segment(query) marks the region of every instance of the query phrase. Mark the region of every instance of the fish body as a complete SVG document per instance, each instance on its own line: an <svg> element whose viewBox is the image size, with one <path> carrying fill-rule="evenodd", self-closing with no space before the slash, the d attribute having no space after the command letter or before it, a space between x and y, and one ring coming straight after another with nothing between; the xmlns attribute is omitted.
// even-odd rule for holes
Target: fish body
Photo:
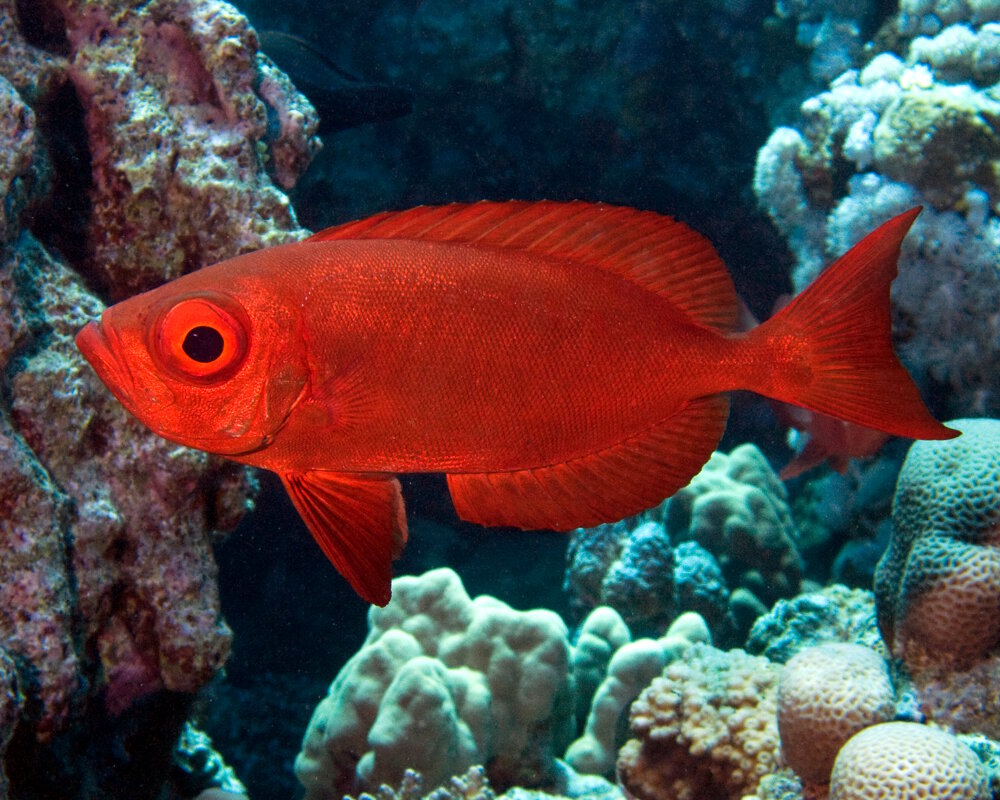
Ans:
<svg viewBox="0 0 1000 800"><path fill-rule="evenodd" d="M396 473L443 471L460 517L486 524L565 529L616 520L650 507L685 484L709 457L725 428L729 390L740 388L915 439L955 436L931 417L890 347L888 295L901 240L917 212L901 215L872 234L773 319L747 333L737 332L738 302L729 275L707 240L671 218L624 208L584 203L483 203L388 213L319 233L308 240L237 257L113 306L78 334L78 346L118 398L155 432L169 439L277 472L321 548L364 598L387 603L392 560L405 542L406 524Z"/></svg>

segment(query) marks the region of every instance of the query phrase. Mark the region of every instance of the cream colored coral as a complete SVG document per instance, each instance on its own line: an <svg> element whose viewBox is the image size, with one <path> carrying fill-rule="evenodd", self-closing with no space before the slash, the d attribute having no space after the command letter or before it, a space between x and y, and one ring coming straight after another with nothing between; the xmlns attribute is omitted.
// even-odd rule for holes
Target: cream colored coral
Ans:
<svg viewBox="0 0 1000 800"><path fill-rule="evenodd" d="M537 785L552 780L556 758L569 742L573 718L567 629L559 616L548 610L517 611L489 595L470 599L457 574L448 568L393 580L393 599L384 609L372 608L369 614L369 633L363 648L348 661L313 714L295 765L296 775L306 789L305 800L337 800L344 795L399 782L407 768L417 768L433 786L477 763L486 763L490 778L498 784Z"/></svg>
<svg viewBox="0 0 1000 800"><path fill-rule="evenodd" d="M989 800L991 794L985 769L971 749L949 733L913 722L888 722L867 728L854 736L844 745L836 759L831 778L829 800L877 800L883 798L898 800Z"/></svg>
<svg viewBox="0 0 1000 800"><path fill-rule="evenodd" d="M603 775L614 767L621 721L630 704L666 664L679 658L688 647L697 642L710 643L711 634L703 618L695 612L685 612L673 622L663 638L657 639L644 638L622 645L614 654L607 666L607 673L595 693L587 715L584 733L566 750L565 761L578 772Z"/></svg>
<svg viewBox="0 0 1000 800"><path fill-rule="evenodd" d="M839 750L850 737L865 727L892 719L895 711L895 694L886 663L882 657L867 647L849 643L827 643L804 649L787 662L781 673L778 691L778 725L785 762L805 781L828 783L833 764Z"/></svg>
<svg viewBox="0 0 1000 800"><path fill-rule="evenodd" d="M707 645L694 644L647 687L632 706L631 721L632 737L619 753L618 780L631 796L640 800L693 800L710 797L739 797L754 792L761 778L780 766L776 711L778 666L764 658L750 656L739 650L724 652Z"/></svg>

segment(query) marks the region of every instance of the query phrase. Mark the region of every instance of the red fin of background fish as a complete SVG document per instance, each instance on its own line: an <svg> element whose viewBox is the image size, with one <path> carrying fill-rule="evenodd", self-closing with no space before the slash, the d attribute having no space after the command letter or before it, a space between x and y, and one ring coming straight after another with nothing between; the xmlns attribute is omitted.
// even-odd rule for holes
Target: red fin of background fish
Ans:
<svg viewBox="0 0 1000 800"><path fill-rule="evenodd" d="M665 216L624 207L582 202L525 201L483 202L420 207L400 212L389 212L320 231L306 241L317 242L344 239L410 239L474 244L555 256L613 272L649 290L666 297L695 320L707 326L731 332L735 328L740 308L730 275L708 240L682 223Z"/></svg>
<svg viewBox="0 0 1000 800"><path fill-rule="evenodd" d="M838 473L845 473L848 462L846 457L826 452L822 446L814 440L810 440L805 445L779 472L779 478L784 481L790 480L828 461Z"/></svg>
<svg viewBox="0 0 1000 800"><path fill-rule="evenodd" d="M776 399L899 436L920 439L945 439L960 435L931 417L916 386L892 350L889 287L896 275L901 243L921 208L914 208L884 223L821 273L813 282L776 315L748 334L748 341L764 339L761 345L781 352L785 342L801 342L811 378L804 388L799 381L771 382L763 393Z"/></svg>
<svg viewBox="0 0 1000 800"><path fill-rule="evenodd" d="M447 481L456 510L461 518L484 525L512 526L527 529L564 530L615 521L649 508L685 485L710 457L724 431L729 405L728 397L719 395L694 400L683 410L649 431L608 449L564 463L547 467L507 472L476 474L448 474Z"/></svg>
<svg viewBox="0 0 1000 800"><path fill-rule="evenodd" d="M794 478L826 462L840 474L847 470L851 458L862 458L874 455L885 443L890 436L885 432L784 403L771 401L777 417L785 424L806 434L808 438L803 448L779 471L779 477L783 480Z"/></svg>
<svg viewBox="0 0 1000 800"><path fill-rule="evenodd" d="M408 535L403 500L398 480L390 477L339 473L320 470L309 470L304 472L283 474L281 478L294 505L323 552L362 598L378 606L387 605L391 594L391 563L400 553Z"/></svg>

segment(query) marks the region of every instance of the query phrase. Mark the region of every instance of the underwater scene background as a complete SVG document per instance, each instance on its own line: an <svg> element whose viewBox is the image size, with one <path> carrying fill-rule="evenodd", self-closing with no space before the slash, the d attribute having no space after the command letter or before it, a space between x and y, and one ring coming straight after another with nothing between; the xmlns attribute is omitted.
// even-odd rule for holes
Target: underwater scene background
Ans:
<svg viewBox="0 0 1000 800"><path fill-rule="evenodd" d="M988 0L703 0L515 0L220 3L215 0L0 0L0 797L80 799L425 797L508 797L753 798L1000 798L1000 420L1000 2ZM924 207L904 245L892 296L894 345L934 414L965 434L948 442L889 441L738 393L720 449L687 487L640 517L568 535L483 528L458 520L440 475L402 476L411 532L386 609L368 608L324 559L275 477L158 439L116 402L73 345L74 334L108 305L215 262L387 209L482 199L600 200L671 214L707 236L719 251L752 315L762 320L878 224L918 204Z"/></svg>

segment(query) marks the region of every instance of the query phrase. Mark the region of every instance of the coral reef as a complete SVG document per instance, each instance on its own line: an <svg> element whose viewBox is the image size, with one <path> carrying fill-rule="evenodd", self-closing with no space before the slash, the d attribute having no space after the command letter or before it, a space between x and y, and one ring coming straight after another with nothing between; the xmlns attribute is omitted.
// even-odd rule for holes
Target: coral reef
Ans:
<svg viewBox="0 0 1000 800"><path fill-rule="evenodd" d="M891 720L895 714L896 698L887 663L880 655L863 646L849 643L829 643L804 648L785 664L778 680L777 718L784 761L806 782L827 783L837 753L850 737L867 726Z"/></svg>
<svg viewBox="0 0 1000 800"><path fill-rule="evenodd" d="M227 3L201 0L159 0L139 6L62 0L58 4L66 25L66 38L71 48L68 75L82 109L92 168L90 227L84 261L86 272L114 301L149 288L190 270L246 251L303 238L286 196L272 184L266 165L279 185L289 189L316 149L316 114L306 100L278 80L274 67L258 65L256 35L244 16ZM275 121L269 131L269 110Z"/></svg>
<svg viewBox="0 0 1000 800"><path fill-rule="evenodd" d="M785 768L763 777L758 785L756 793L744 796L741 800L802 800L803 794L801 782L791 770Z"/></svg>
<svg viewBox="0 0 1000 800"><path fill-rule="evenodd" d="M4 540L0 562L4 613L0 618L7 647L37 669L29 691L41 704L37 733L48 736L65 723L75 695L102 689L107 711L119 714L140 697L162 688L182 692L195 692L223 662L228 648L228 631L220 618L208 532L233 527L244 511L250 483L242 468L170 445L143 428L122 409L87 367L72 343L77 329L102 308L71 273L25 237L2 268L18 291L5 304L26 321L21 355L6 363L10 394L3 495L10 510L0 525Z"/></svg>
<svg viewBox="0 0 1000 800"><path fill-rule="evenodd" d="M845 0L776 0L775 9L779 17L796 20L796 43L810 50L809 71L814 80L828 81L852 66L863 45L862 23L869 23L874 14L874 3Z"/></svg>
<svg viewBox="0 0 1000 800"><path fill-rule="evenodd" d="M571 662L574 681L575 705L575 719L580 720L586 719L598 688L605 679L609 664L618 650L632 641L631 632L616 610L606 606L599 606L588 615L576 633Z"/></svg>
<svg viewBox="0 0 1000 800"><path fill-rule="evenodd" d="M369 634L363 647L342 669L312 717L295 768L309 800L319 800L399 781L406 767L416 769L436 784L476 763L486 763L491 782L497 786L542 786L552 781L555 759L568 743L574 723L568 633L561 619L548 609L519 612L488 595L470 599L455 572L445 568L393 580L393 600L384 608L369 611Z"/></svg>
<svg viewBox="0 0 1000 800"><path fill-rule="evenodd" d="M24 700L18 687L18 677L15 665L9 655L4 651L0 649L0 758L5 753L17 721L21 714ZM7 776L0 761L0 797L6 798L8 794L8 787Z"/></svg>
<svg viewBox="0 0 1000 800"><path fill-rule="evenodd" d="M396 787L385 785L380 786L375 794L362 793L355 799L345 795L351 800L426 800L488 800L494 800L496 796L490 786L483 767L477 765L469 768L463 775L451 777L442 785L429 792L425 789L423 776L415 770L407 769Z"/></svg>
<svg viewBox="0 0 1000 800"><path fill-rule="evenodd" d="M989 367L997 358L1000 325L991 301L1000 289L1000 278L993 266L1000 239L998 164L1000 156L1000 106L991 87L1000 76L1000 8L991 3L928 3L917 0L904 4L895 21L897 52L878 52L861 70L848 70L831 82L830 89L803 103L797 126L776 128L758 157L753 190L791 246L798 263L792 281L801 289L818 271L880 222L912 206L926 206L904 245L893 296L896 339L904 362L924 387L947 386L946 404L951 415L1000 413L1000 376ZM922 32L934 33L933 38L911 35Z"/></svg>
<svg viewBox="0 0 1000 800"><path fill-rule="evenodd" d="M802 566L797 547L797 533L791 515L785 488L759 449L750 443L736 447L729 455L717 451L689 484L674 494L663 506L663 521L673 542L695 541L716 558L730 587L747 589L768 606L780 598L794 596L799 590Z"/></svg>
<svg viewBox="0 0 1000 800"><path fill-rule="evenodd" d="M703 619L695 612L685 612L672 623L665 636L657 640L641 639L621 644L607 663L605 676L592 696L589 707L580 714L581 684L576 653L580 652L584 637L583 632L574 650L574 675L578 700L578 719L585 719L584 733L566 750L565 760L575 769L583 773L606 774L614 768L617 750L626 740L629 707L651 680L663 671L664 666L678 658L694 643L711 644L711 636ZM613 612L610 608L602 607L593 611L584 624L584 632L595 615Z"/></svg>
<svg viewBox="0 0 1000 800"><path fill-rule="evenodd" d="M253 32L232 6L213 0L135 4L62 0L33 4L2 0L0 4L0 145L0 364L4 387L0 413L0 625L8 694L2 712L17 721L3 727L12 790L71 797L70 784L96 798L132 794L166 776L174 733L179 735L193 695L225 661L231 635L220 614L211 543L216 531L232 530L248 507L254 484L245 469L162 441L129 416L87 367L72 342L78 328L101 313L103 305L56 251L109 296L120 296L215 259L300 234L286 199L271 183L263 163L271 160L278 180L292 181L314 147L306 102L289 94L269 132L265 104L253 92L268 80L258 80ZM102 763L118 763L117 774L101 773Z"/></svg>
<svg viewBox="0 0 1000 800"><path fill-rule="evenodd" d="M662 525L652 521L641 522L636 526L624 521L575 531L571 536L567 557L568 564L563 587L570 593L571 605L578 614L600 606L607 606L617 610L632 632L645 634L663 632L675 614L674 591L674 553L668 534Z"/></svg>
<svg viewBox="0 0 1000 800"><path fill-rule="evenodd" d="M728 455L716 452L692 482L658 507L630 520L574 532L570 541L564 585L577 615L603 604L615 608L636 635L661 635L677 614L693 610L704 618L719 643L742 640L734 604L747 601L735 595L741 591L753 594L756 609L799 590L802 565L796 545L797 535L788 505L786 490L759 450L754 445L742 445Z"/></svg>
<svg viewBox="0 0 1000 800"><path fill-rule="evenodd" d="M895 655L902 657L913 670L928 661L969 664L1000 645L1000 552L997 548L997 527L1000 523L1000 421L989 419L958 419L948 424L964 432L961 437L945 442L916 442L911 446L898 480L892 515L893 528L889 547L876 569L875 583L878 619L883 638Z"/></svg>
<svg viewBox="0 0 1000 800"><path fill-rule="evenodd" d="M957 738L944 731L911 722L888 722L866 728L852 737L838 753L831 777L829 800L865 800L869 798L890 796L904 800L915 800L932 797L936 800L988 800L992 796L986 771L974 752Z"/></svg>
<svg viewBox="0 0 1000 800"><path fill-rule="evenodd" d="M946 663L924 666L909 677L913 701L922 716L937 725L959 733L980 733L1000 740L1000 700L995 689L1000 681L1000 655L992 654L963 669Z"/></svg>
<svg viewBox="0 0 1000 800"><path fill-rule="evenodd" d="M778 602L771 611L757 619L750 632L746 646L748 652L766 657L778 663L785 663L804 648L830 641L854 642L878 651L882 645L876 621L875 602L872 592L834 584L823 589Z"/></svg>
<svg viewBox="0 0 1000 800"><path fill-rule="evenodd" d="M776 721L776 699L779 668L766 659L750 656L739 650L724 652L707 645L695 644L648 686L631 708L632 737L619 753L617 777L629 796L642 800L671 797L686 800L704 797L738 797L753 793L762 777L775 771L780 765L779 740Z"/></svg>

